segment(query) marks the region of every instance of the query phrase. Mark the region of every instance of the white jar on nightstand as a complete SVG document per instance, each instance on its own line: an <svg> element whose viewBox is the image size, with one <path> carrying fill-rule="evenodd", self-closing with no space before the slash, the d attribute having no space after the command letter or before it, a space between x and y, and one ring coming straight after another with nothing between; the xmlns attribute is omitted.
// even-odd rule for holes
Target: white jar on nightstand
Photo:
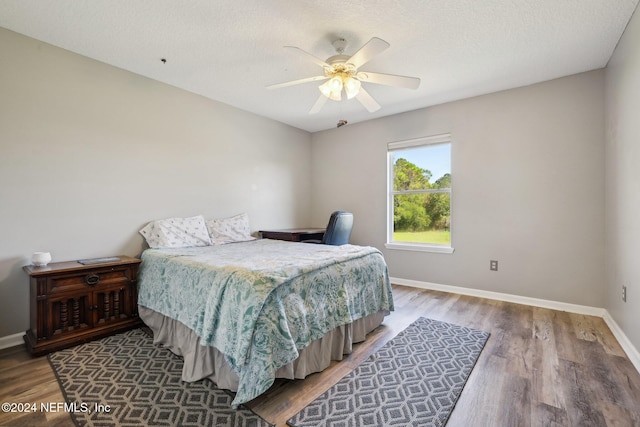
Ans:
<svg viewBox="0 0 640 427"><path fill-rule="evenodd" d="M34 252L31 259L34 266L38 266L40 267L45 266L50 262L52 258L50 252Z"/></svg>

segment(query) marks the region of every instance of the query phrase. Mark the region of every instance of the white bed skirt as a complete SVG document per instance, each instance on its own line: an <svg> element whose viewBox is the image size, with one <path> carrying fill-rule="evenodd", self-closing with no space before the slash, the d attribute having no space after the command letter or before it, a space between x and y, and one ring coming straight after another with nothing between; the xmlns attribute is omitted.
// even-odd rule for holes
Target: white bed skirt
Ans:
<svg viewBox="0 0 640 427"><path fill-rule="evenodd" d="M143 306L138 306L140 318L153 331L154 343L159 343L184 359L182 380L189 382L194 382L204 378L210 378L219 388L237 391L239 378L224 359L223 354L214 347L200 345L200 338L189 328L180 322L170 318ZM352 344L364 341L367 335L381 324L388 311L384 310L348 324L340 326L326 334L323 338L311 342L307 347L300 351L299 357L291 363L280 368L276 373L276 378L297 379L302 379L313 373L319 372L327 368L333 360L342 360L344 356L352 353Z"/></svg>

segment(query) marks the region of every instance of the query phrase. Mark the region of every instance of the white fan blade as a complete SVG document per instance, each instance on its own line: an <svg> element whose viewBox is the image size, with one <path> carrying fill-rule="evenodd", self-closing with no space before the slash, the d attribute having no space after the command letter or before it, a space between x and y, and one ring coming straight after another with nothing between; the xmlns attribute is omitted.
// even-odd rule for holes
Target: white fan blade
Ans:
<svg viewBox="0 0 640 427"><path fill-rule="evenodd" d="M371 96L368 92L367 92L361 87L356 97L361 104L370 112L374 112L380 109L381 107Z"/></svg>
<svg viewBox="0 0 640 427"><path fill-rule="evenodd" d="M372 58L380 53L390 47L390 44L383 40L377 37L373 37L352 56L347 62L353 65L356 69L372 59Z"/></svg>
<svg viewBox="0 0 640 427"><path fill-rule="evenodd" d="M326 102L328 98L322 94L321 94L309 112L309 114L314 114L319 112L322 108Z"/></svg>
<svg viewBox="0 0 640 427"><path fill-rule="evenodd" d="M331 68L331 66L324 61L309 53L297 47L291 46L283 46L287 49L293 50L295 52L307 58L308 59L324 68Z"/></svg>
<svg viewBox="0 0 640 427"><path fill-rule="evenodd" d="M368 72L361 72L356 75L357 79L363 82L373 83L378 84L405 88L410 89L417 89L421 82L420 78L380 73Z"/></svg>
<svg viewBox="0 0 640 427"><path fill-rule="evenodd" d="M313 76L315 77L311 77L292 81L276 84L265 87L268 89L274 89L291 86L304 83L328 79L328 77L326 76Z"/></svg>

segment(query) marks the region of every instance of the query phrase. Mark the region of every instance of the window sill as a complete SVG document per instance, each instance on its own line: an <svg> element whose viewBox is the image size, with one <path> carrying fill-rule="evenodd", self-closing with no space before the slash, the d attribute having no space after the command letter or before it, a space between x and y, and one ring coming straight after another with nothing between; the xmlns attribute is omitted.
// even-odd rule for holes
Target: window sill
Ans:
<svg viewBox="0 0 640 427"><path fill-rule="evenodd" d="M385 243L385 247L388 249L401 250L413 251L450 254L454 252L454 248L447 246L421 244L405 243L394 242L390 243Z"/></svg>

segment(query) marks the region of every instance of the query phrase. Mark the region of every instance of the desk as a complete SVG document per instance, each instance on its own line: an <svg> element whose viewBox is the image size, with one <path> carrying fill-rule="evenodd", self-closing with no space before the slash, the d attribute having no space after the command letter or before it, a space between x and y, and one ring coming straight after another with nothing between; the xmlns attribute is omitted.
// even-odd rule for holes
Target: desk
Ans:
<svg viewBox="0 0 640 427"><path fill-rule="evenodd" d="M264 230L260 230L262 238L299 242L307 240L322 240L326 228L296 228L294 229Z"/></svg>

